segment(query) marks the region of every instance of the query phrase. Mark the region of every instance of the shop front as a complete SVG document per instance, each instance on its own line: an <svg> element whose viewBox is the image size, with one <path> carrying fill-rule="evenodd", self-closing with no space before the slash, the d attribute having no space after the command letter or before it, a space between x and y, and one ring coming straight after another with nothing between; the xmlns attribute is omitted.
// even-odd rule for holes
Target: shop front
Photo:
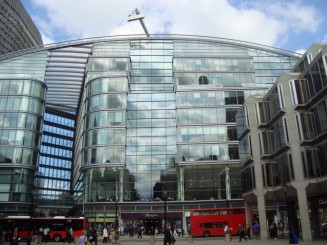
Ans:
<svg viewBox="0 0 327 245"><path fill-rule="evenodd" d="M163 213L121 213L121 220L125 227L128 227L128 229L142 229L144 234L150 235L163 233L164 228L165 214ZM182 219L182 212L167 212L166 215L166 222L174 225L181 223Z"/></svg>
<svg viewBox="0 0 327 245"><path fill-rule="evenodd" d="M327 237L327 195L317 197L309 199L310 213L310 220L314 238Z"/></svg>

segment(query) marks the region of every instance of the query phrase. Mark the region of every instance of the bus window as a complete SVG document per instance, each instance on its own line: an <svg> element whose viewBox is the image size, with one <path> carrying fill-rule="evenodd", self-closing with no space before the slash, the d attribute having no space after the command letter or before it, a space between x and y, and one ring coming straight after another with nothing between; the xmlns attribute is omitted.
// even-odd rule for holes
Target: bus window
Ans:
<svg viewBox="0 0 327 245"><path fill-rule="evenodd" d="M212 223L204 223L204 228L212 228Z"/></svg>
<svg viewBox="0 0 327 245"><path fill-rule="evenodd" d="M231 214L245 214L245 209L234 209L229 211L231 211Z"/></svg>

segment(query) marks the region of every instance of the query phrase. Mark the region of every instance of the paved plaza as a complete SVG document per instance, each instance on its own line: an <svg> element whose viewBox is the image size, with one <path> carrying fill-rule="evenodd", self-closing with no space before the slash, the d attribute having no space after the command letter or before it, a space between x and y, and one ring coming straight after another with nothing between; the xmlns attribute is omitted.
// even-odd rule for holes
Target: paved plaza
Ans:
<svg viewBox="0 0 327 245"><path fill-rule="evenodd" d="M234 236L231 242L225 242L223 237L198 238L192 238L192 242L188 241L187 235L183 238L177 236L175 245L209 245L232 244L240 244L239 237ZM267 240L267 241L252 239L245 241L243 239L241 243L245 243L248 245L255 244L259 245L263 244L268 245L272 245L289 244L289 240L287 239ZM135 245L135 243L152 244L149 236L145 236L141 239L134 238L130 238L127 236L122 236L120 240L120 245ZM299 241L299 244L307 245L311 244L318 245L327 244L327 239L323 240L318 240L311 242L307 242ZM163 245L163 236L158 235L160 236L156 236L155 243L159 245ZM98 243L98 245L102 245L102 243Z"/></svg>
<svg viewBox="0 0 327 245"><path fill-rule="evenodd" d="M238 237L234 236L231 242L225 242L223 237L196 238L193 238L192 241L189 241L187 236L183 237L177 237L175 245L203 245L203 244L207 245L234 244L240 244ZM150 245L154 244L155 245L163 245L163 235L155 235L155 243L151 240L150 236L143 236L142 239L138 239L135 235L132 239L130 237L126 235L120 237L120 245L134 245L143 244ZM276 245L289 244L288 239L266 240L268 241L258 240L253 239L250 240L240 242L249 245L253 244L258 245L264 244L267 245ZM311 242L304 242L300 240L298 244L307 245L311 244L316 245L327 245L327 239L321 239L319 240L315 240ZM60 242L49 242L47 245L64 245L64 243ZM103 245L101 237L99 237L97 245ZM22 241L18 245L24 245L27 243ZM69 245L66 242L65 245ZM9 243L4 244L9 245ZM41 244L46 245L46 243ZM73 245L76 243L71 243ZM110 245L112 244L107 244Z"/></svg>

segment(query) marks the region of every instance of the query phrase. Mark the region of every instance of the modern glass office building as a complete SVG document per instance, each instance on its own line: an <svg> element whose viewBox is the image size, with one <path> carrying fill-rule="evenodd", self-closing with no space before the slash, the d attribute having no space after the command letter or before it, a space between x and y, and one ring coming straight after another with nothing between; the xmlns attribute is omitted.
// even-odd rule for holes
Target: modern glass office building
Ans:
<svg viewBox="0 0 327 245"><path fill-rule="evenodd" d="M56 44L0 57L0 175L0 212L2 216L13 213L24 215L35 212L39 215L75 214L87 216L90 222L101 223L112 222L117 215L121 224L137 223L161 225L164 213L163 200L167 200L167 218L185 228L191 208L236 206L243 205L238 144L235 116L245 99L252 95L264 95L281 74L290 71L299 58L297 54L271 47L234 40L194 36L169 36L159 35L148 38L137 36L88 39Z"/></svg>
<svg viewBox="0 0 327 245"><path fill-rule="evenodd" d="M43 44L42 38L40 33L24 7L19 0L1 0L0 3L0 55L32 47L38 46Z"/></svg>

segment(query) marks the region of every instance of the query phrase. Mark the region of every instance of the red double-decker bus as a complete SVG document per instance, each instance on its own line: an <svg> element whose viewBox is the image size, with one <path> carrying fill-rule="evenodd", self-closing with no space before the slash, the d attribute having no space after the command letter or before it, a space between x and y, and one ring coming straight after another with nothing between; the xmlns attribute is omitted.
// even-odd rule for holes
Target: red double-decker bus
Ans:
<svg viewBox="0 0 327 245"><path fill-rule="evenodd" d="M73 233L72 237L81 236L82 232L86 230L86 219L82 217L80 218L67 218L62 216L47 218L32 218L28 216L9 216L5 218L0 218L0 230L5 233L5 237L6 241L9 241L13 231L17 227L19 231L19 234L22 240L25 240L31 237L32 234L38 234L40 230L47 228L49 232L48 233L48 239L55 241L60 241L66 238L66 229L71 227L73 229Z"/></svg>
<svg viewBox="0 0 327 245"><path fill-rule="evenodd" d="M239 229L239 224L246 225L246 221L245 208L243 207L234 207L232 208L215 208L193 209L192 208L190 216L191 228L191 232L194 237L224 236L224 227L228 224L231 229L231 235L237 235L238 227Z"/></svg>

